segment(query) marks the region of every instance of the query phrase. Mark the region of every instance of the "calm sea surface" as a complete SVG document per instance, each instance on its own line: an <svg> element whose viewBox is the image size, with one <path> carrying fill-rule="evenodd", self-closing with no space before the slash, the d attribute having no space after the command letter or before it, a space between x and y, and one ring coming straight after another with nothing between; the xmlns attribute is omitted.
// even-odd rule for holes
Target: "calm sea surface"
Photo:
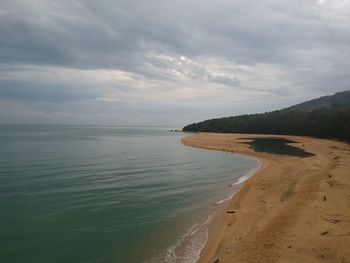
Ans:
<svg viewBox="0 0 350 263"><path fill-rule="evenodd" d="M232 188L228 185L233 184L257 166L257 162L253 159L241 156L190 148L180 144L182 133L171 133L165 128L143 128L79 126L0 125L0 262L23 263L83 262L90 263L111 262L115 263L170 262L192 263L197 257L207 238L206 226L215 211L215 203L219 205L232 194Z"/></svg>

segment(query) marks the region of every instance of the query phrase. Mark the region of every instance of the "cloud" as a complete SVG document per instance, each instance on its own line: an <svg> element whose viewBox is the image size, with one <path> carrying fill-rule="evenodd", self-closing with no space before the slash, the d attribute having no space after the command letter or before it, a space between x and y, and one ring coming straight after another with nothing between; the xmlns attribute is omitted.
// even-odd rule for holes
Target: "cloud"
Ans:
<svg viewBox="0 0 350 263"><path fill-rule="evenodd" d="M165 2L158 0L149 0L145 2L127 1L96 1L40 0L36 1L12 0L2 0L0 6L0 93L1 109L0 122L21 122L29 119L34 122L80 122L129 123L131 114L138 123L183 124L205 118L276 109L309 99L349 88L350 76L347 71L350 66L350 1L333 0L259 1L202 0Z"/></svg>

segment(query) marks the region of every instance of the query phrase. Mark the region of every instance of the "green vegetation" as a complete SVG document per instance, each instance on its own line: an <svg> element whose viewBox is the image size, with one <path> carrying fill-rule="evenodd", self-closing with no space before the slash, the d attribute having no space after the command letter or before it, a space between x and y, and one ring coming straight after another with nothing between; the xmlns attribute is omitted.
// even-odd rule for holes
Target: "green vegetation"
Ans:
<svg viewBox="0 0 350 263"><path fill-rule="evenodd" d="M184 131L201 132L245 133L255 134L284 134L310 136L325 138L335 138L350 141L350 90L337 93L331 96L327 96L316 99L284 109L276 111L263 113L228 117L208 120L201 122L188 125L183 128Z"/></svg>

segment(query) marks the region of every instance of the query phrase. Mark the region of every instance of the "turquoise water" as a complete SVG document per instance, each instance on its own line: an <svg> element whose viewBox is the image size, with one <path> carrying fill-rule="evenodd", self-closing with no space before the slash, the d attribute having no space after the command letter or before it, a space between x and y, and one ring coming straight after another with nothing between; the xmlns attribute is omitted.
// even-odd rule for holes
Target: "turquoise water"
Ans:
<svg viewBox="0 0 350 263"><path fill-rule="evenodd" d="M257 165L256 160L236 155L231 155L181 146L182 133L169 133L168 129L140 127L136 128L118 127L21 125L0 125L0 262L36 262L92 262L194 262L207 238L206 226L218 205L232 194L232 187L227 186L237 182Z"/></svg>

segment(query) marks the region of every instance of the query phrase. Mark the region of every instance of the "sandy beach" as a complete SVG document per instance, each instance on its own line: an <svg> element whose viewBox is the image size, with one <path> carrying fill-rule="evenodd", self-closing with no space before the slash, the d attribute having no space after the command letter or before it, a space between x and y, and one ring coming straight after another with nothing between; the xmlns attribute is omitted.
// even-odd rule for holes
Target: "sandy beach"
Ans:
<svg viewBox="0 0 350 263"><path fill-rule="evenodd" d="M343 142L295 136L285 136L201 133L183 137L182 143L188 146L235 153L252 156L262 161L262 168L246 182L232 200L228 208L236 213L224 213L222 221L215 232L211 236L198 262L205 263L247 262L251 263L268 262L308 262L350 263L350 145ZM284 138L297 142L292 144L316 155L305 158L255 152L246 144L240 143L251 137L277 137Z"/></svg>

